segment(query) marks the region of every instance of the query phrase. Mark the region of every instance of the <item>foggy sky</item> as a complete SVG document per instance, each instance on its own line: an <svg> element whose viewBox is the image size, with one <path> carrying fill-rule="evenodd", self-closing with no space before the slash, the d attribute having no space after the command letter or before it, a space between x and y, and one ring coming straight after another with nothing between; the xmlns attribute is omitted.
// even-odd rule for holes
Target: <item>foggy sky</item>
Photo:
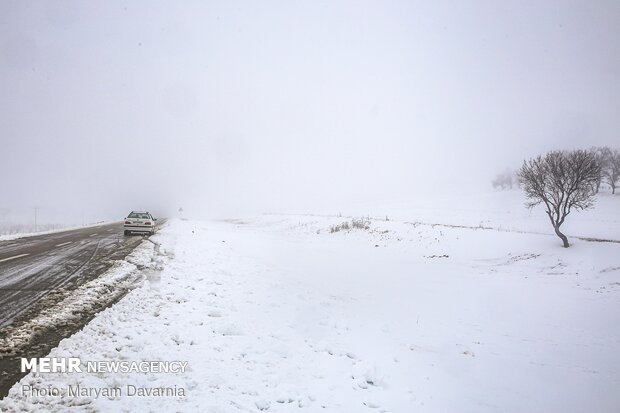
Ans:
<svg viewBox="0 0 620 413"><path fill-rule="evenodd" d="M109 1L0 1L0 9L0 209L15 210L39 207L57 210L88 211L89 219L121 218L131 209L146 208L164 216L181 207L206 214L231 214L296 208L331 207L367 200L402 201L448 186L468 187L487 186L495 173L520 165L522 159L551 149L620 144L620 1L454 1L246 1L197 2Z"/></svg>

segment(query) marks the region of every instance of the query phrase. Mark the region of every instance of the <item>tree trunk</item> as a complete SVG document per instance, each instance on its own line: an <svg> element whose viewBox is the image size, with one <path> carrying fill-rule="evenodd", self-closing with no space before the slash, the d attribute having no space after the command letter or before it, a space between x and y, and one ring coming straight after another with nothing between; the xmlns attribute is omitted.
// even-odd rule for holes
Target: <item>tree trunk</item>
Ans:
<svg viewBox="0 0 620 413"><path fill-rule="evenodd" d="M564 249L565 248L568 248L569 246L568 238L559 230L559 226L554 226L555 232L558 237L562 240Z"/></svg>

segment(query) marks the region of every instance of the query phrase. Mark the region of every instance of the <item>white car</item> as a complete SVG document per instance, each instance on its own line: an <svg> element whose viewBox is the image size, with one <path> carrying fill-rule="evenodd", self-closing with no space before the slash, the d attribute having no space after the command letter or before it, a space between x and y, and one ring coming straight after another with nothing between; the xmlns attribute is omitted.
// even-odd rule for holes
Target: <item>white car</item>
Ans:
<svg viewBox="0 0 620 413"><path fill-rule="evenodd" d="M124 235L130 235L133 233L146 233L150 235L154 234L155 230L155 222L157 219L152 216L149 212L145 211L133 211L124 219Z"/></svg>

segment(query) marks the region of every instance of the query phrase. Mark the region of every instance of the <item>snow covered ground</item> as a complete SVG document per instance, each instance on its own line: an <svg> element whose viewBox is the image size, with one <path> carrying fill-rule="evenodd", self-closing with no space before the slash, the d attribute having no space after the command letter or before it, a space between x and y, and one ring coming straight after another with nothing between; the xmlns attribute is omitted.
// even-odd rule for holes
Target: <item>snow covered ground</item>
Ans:
<svg viewBox="0 0 620 413"><path fill-rule="evenodd" d="M429 211L427 215L394 207L389 213L390 221L371 219L367 228L331 232L329 228L352 220L343 216L270 215L244 220L220 221L172 221L151 239L160 245L157 268L147 268L146 282L52 351L51 357L79 357L84 361L188 361L188 370L183 373L44 373L27 375L0 404L2 411L65 411L69 406L81 411L322 412L440 412L551 412L618 412L620 406L620 244L571 239L573 246L564 250L555 236L503 230L550 232L535 216L529 221L517 207L482 217L503 231L428 225L433 223L475 225L480 213ZM598 214L570 217L576 221L585 216L593 224L579 229L582 236L620 236L617 211L620 198L608 198ZM121 388L122 396L37 397L22 393L23 385L64 390L71 386L102 389ZM162 397L127 395L127 386L174 389L178 396Z"/></svg>
<svg viewBox="0 0 620 413"><path fill-rule="evenodd" d="M11 241L17 239L28 237L71 231L71 230L89 228L96 227L104 225L111 221L103 221L99 222L85 225L62 227L47 230L37 231L22 231L16 232L4 233L2 226L0 224L0 241Z"/></svg>

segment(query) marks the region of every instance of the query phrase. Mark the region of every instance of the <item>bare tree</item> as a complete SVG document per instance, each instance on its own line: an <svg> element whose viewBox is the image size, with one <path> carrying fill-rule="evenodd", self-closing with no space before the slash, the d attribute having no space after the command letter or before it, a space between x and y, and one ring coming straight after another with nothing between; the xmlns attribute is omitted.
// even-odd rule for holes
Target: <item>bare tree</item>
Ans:
<svg viewBox="0 0 620 413"><path fill-rule="evenodd" d="M525 162L518 173L518 179L529 200L525 205L530 208L543 203L556 234L562 241L565 248L569 247L568 238L560 231L560 227L573 209L582 210L592 207L594 203L597 179L600 171L600 167L591 151L577 150L573 151L553 151Z"/></svg>
<svg viewBox="0 0 620 413"><path fill-rule="evenodd" d="M618 182L620 179L620 151L616 149L612 150L608 148L607 157L607 161L605 165L605 168L602 174L606 182L612 189L612 194L615 194L616 187L618 186Z"/></svg>
<svg viewBox="0 0 620 413"><path fill-rule="evenodd" d="M610 150L608 147L592 147L591 151L600 167L599 172L596 183L596 193L598 193L600 189L600 186L603 181L604 173L608 167Z"/></svg>
<svg viewBox="0 0 620 413"><path fill-rule="evenodd" d="M507 189L513 189L513 177L514 173L509 170L505 171L505 172L498 174L495 178L491 183L494 189L500 188L501 190Z"/></svg>

